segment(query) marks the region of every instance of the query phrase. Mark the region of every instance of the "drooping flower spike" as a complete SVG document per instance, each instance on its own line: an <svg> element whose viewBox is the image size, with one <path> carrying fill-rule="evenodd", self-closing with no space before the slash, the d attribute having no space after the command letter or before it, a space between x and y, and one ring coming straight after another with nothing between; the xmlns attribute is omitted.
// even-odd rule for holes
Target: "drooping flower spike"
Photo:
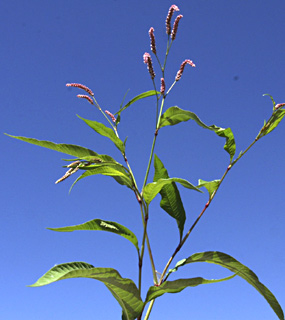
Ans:
<svg viewBox="0 0 285 320"><path fill-rule="evenodd" d="M110 112L107 110L105 110L105 113L110 116L110 117L114 123L116 123L116 119L114 115Z"/></svg>
<svg viewBox="0 0 285 320"><path fill-rule="evenodd" d="M155 55L156 53L156 46L155 42L154 29L152 26L149 30L150 42L151 50Z"/></svg>
<svg viewBox="0 0 285 320"><path fill-rule="evenodd" d="M155 73L153 69L151 57L149 53L145 52L143 56L143 60L146 65L147 63L147 67L152 80L154 79L155 75Z"/></svg>
<svg viewBox="0 0 285 320"><path fill-rule="evenodd" d="M175 20L174 25L173 23L173 28L171 34L171 38L173 42L175 40L178 28L178 26L180 19L184 16L182 15L178 15Z"/></svg>
<svg viewBox="0 0 285 320"><path fill-rule="evenodd" d="M77 83L67 83L66 86L69 87L76 87L82 89L88 93L89 95L94 96L94 94L91 89L90 90L87 86Z"/></svg>
<svg viewBox="0 0 285 320"><path fill-rule="evenodd" d="M171 19L173 15L174 11L179 11L179 9L176 5L172 5L169 9L168 14L166 20L166 34L170 35L171 33Z"/></svg>
<svg viewBox="0 0 285 320"><path fill-rule="evenodd" d="M180 80L183 73L184 69L187 63L188 64L192 66L192 67L196 67L196 65L190 60L188 59L184 61L183 62L181 65L179 70L176 75L175 81L179 81Z"/></svg>
<svg viewBox="0 0 285 320"><path fill-rule="evenodd" d="M94 103L91 97L90 96L78 94L77 96L78 98L82 98L88 100L93 106L94 104Z"/></svg>

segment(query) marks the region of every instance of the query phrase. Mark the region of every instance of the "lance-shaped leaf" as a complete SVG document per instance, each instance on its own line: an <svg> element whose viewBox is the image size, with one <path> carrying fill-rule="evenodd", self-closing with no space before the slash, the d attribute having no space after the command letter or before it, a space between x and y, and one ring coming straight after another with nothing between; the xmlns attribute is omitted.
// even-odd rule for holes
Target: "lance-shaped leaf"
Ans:
<svg viewBox="0 0 285 320"><path fill-rule="evenodd" d="M123 141L118 138L113 130L113 129L107 127L103 124L99 122L94 121L85 119L79 116L78 117L82 120L97 133L110 139L121 152L124 153L125 151L125 146L123 142Z"/></svg>
<svg viewBox="0 0 285 320"><path fill-rule="evenodd" d="M216 191L219 186L220 182L220 180L206 181L205 181L201 179L198 180L198 186L196 187L205 187L207 190L209 194L209 196L210 198L215 191Z"/></svg>
<svg viewBox="0 0 285 320"><path fill-rule="evenodd" d="M193 120L200 126L205 129L211 130L215 132L218 136L226 138L226 142L223 148L228 152L230 156L230 160L232 161L236 150L235 140L232 132L230 128L226 128L226 129L219 127L215 125L208 126L200 120L198 116L194 113L186 110L181 109L176 106L175 107L171 107L165 111L165 113L161 116L159 128L175 125L181 122L184 122L189 120Z"/></svg>
<svg viewBox="0 0 285 320"><path fill-rule="evenodd" d="M147 204L149 204L161 190L164 186L168 185L174 182L176 182L180 184L186 188L196 190L194 191L203 192L196 187L185 179L177 178L170 178L166 179L160 179L155 182L150 183L146 185L143 191L143 196Z"/></svg>
<svg viewBox="0 0 285 320"><path fill-rule="evenodd" d="M87 170L79 177L78 177L72 185L70 189L71 192L71 190L78 181L86 177L99 174L113 177L118 183L122 185L126 185L128 188L132 189L133 185L131 180L128 174L124 168L121 165L117 164L111 164L107 165L107 164L102 163L94 165L90 166L81 168L85 170Z"/></svg>
<svg viewBox="0 0 285 320"><path fill-rule="evenodd" d="M276 109L278 110L274 111L269 119L266 123L264 129L262 130L261 137L265 136L266 135L275 129L284 117L285 115L285 110L283 109Z"/></svg>
<svg viewBox="0 0 285 320"><path fill-rule="evenodd" d="M46 228L53 231L64 232L69 232L82 230L97 231L105 231L114 233L119 235L127 239L128 240L136 247L137 251L139 251L138 242L137 238L134 233L124 226L118 223L110 221L107 221L99 219L96 219L89 221L82 224L71 226L56 228Z"/></svg>
<svg viewBox="0 0 285 320"><path fill-rule="evenodd" d="M160 95L160 92L154 90L150 90L150 91L145 92L138 95L129 101L124 107L120 108L120 110L119 111L114 114L116 115L120 115L120 113L126 109L131 105L137 101L144 98L155 95Z"/></svg>
<svg viewBox="0 0 285 320"><path fill-rule="evenodd" d="M229 280L236 276L236 274L235 274L228 277L220 279L205 279L201 277L198 277L186 279L180 279L172 281L167 281L163 282L160 286L154 286L150 287L147 293L145 304L146 303L166 293L176 293L180 292L186 288L189 287L194 287L203 284L207 284L216 283Z"/></svg>
<svg viewBox="0 0 285 320"><path fill-rule="evenodd" d="M130 320L136 319L142 311L143 305L138 289L132 280L126 278L122 278L120 274L115 269L109 268L96 268L93 266L84 262L73 262L57 265L52 268L40 278L30 287L37 287L46 285L60 280L74 278L88 278L98 280L104 283L121 306L123 311L123 319Z"/></svg>
<svg viewBox="0 0 285 320"><path fill-rule="evenodd" d="M224 253L216 251L208 251L194 254L188 258L183 260L179 261L173 269L169 270L167 277L171 273L176 271L180 267L187 264L197 262L204 262L216 264L228 269L245 280L257 290L266 300L279 318L280 320L284 320L284 314L280 305L275 297L269 289L260 282L257 276L254 272L244 265L232 257Z"/></svg>
<svg viewBox="0 0 285 320"><path fill-rule="evenodd" d="M101 159L101 155L100 155L94 151L77 145L67 144L60 144L48 141L33 139L35 138L30 138L5 134L8 136L25 142L39 146L53 150L66 154L74 156L79 158L86 157L96 158L97 157ZM112 159L111 156L110 159Z"/></svg>
<svg viewBox="0 0 285 320"><path fill-rule="evenodd" d="M184 209L180 194L175 182L173 182L164 186L160 191L161 198L160 207L168 213L172 218L176 219L180 235L180 240L183 235L183 231L186 218L185 210ZM155 172L153 180L156 182L160 179L168 179L169 177L168 173L161 160L155 154L154 158L154 162Z"/></svg>

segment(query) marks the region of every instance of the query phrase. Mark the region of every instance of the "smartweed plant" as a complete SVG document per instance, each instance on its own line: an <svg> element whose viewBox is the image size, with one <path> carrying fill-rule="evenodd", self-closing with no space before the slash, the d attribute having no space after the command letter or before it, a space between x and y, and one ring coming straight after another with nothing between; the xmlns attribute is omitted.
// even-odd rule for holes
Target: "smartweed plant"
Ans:
<svg viewBox="0 0 285 320"><path fill-rule="evenodd" d="M72 187L80 180L86 177L99 174L113 177L120 185L128 188L137 203L140 214L142 233L142 238L138 240L135 234L130 230L117 222L103 220L98 218L78 225L49 229L60 232L68 232L78 230L99 230L114 233L123 237L130 241L137 252L137 261L132 262L138 265L138 278L136 282L122 277L116 269L96 267L90 264L83 262L64 263L53 267L33 284L32 287L43 286L64 279L83 277L98 280L105 284L122 308L122 320L149 319L155 300L166 293L178 293L186 288L206 284L227 281L237 276L242 278L257 290L269 304L279 319L284 319L284 315L280 305L268 288L261 283L255 273L243 264L228 254L216 251L210 251L195 253L175 263L176 254L181 250L201 218L205 213L214 199L225 178L239 160L262 138L276 128L285 115L284 103L276 104L273 98L269 95L273 105L272 113L249 146L236 157L236 146L234 136L230 128L224 128L214 125L207 125L193 112L174 106L165 109L166 99L174 87L181 79L186 68L196 66L189 58L182 62L170 86L166 87L165 72L168 55L177 35L179 23L183 16L176 13L180 10L176 5L171 5L166 18L166 33L167 37L166 54L161 61L157 51L154 28L149 28L150 46L152 54L145 52L143 58L153 85L153 90L141 93L124 105L124 100L115 114L101 108L95 97L93 91L86 86L78 83L69 83L65 86L77 88L81 93L77 97L85 100L101 113L106 124L99 122L78 117L98 134L111 140L122 155L122 162L118 161L111 157L77 145L61 144L18 136L8 135L13 138L60 152L71 156L66 172L56 183L62 182L77 172L82 172L72 185ZM209 130L225 140L224 148L229 156L229 163L220 179L209 181L199 180L197 186L184 179L170 177L161 159L155 153L155 148L160 130L168 126L173 126L189 120L204 129ZM152 96L155 100L156 106L153 116L156 121L153 140L142 186L138 186L126 153L126 140L120 139L119 128L122 112L138 101ZM170 253L169 258L162 272L158 274L154 261L154 256L147 228L151 202L159 194L161 198L160 207L170 216L176 220L179 233L179 239L175 251ZM226 278L210 280L199 277L185 279L171 280L171 275L188 264L199 262L213 263L229 270L233 273ZM201 212L197 213L196 219L188 231L184 230L186 214L177 185L201 193L202 187L208 194L208 200ZM142 294L142 276L143 264L146 254L148 254L151 266L153 282L146 293ZM158 63L160 76L158 82L154 69L152 59L156 59ZM150 168L154 164L154 176L150 178Z"/></svg>

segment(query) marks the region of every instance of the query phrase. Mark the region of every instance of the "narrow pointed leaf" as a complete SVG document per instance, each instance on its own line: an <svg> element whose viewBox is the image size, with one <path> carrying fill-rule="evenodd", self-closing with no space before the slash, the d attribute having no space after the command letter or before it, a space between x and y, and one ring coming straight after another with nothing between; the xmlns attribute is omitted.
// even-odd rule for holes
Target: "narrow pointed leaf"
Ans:
<svg viewBox="0 0 285 320"><path fill-rule="evenodd" d="M34 284L30 287L37 287L46 285L60 280L74 278L88 278L98 280L104 283L121 306L123 311L124 319L129 320L133 320L137 318L141 312L143 307L143 303L140 297L139 291L138 289L132 280L126 278L122 278L120 274L114 269L110 268L96 268L89 264L82 262L72 262L58 265L52 268L45 274Z"/></svg>
<svg viewBox="0 0 285 320"><path fill-rule="evenodd" d="M183 231L186 218L184 207L181 199L180 194L175 182L173 182L164 186L160 191L161 198L160 207L176 220L178 227L180 235L180 240L183 235ZM168 173L161 160L155 154L154 158L154 162L155 172L153 180L156 182L161 178L168 179L169 177Z"/></svg>
<svg viewBox="0 0 285 320"><path fill-rule="evenodd" d="M107 221L99 219L95 219L85 223L77 225L57 228L46 228L53 231L64 232L69 232L82 230L97 231L105 231L114 233L119 235L125 238L131 242L136 247L137 251L139 251L138 242L137 238L134 233L124 226L118 223L110 221Z"/></svg>
<svg viewBox="0 0 285 320"><path fill-rule="evenodd" d="M272 102L273 106L273 111L276 104L275 100L273 98L270 94L263 94L263 96L269 96Z"/></svg>
<svg viewBox="0 0 285 320"><path fill-rule="evenodd" d="M172 281L167 281L163 282L160 286L154 286L150 287L147 293L147 295L145 303L146 303L166 293L176 293L180 292L186 288L189 287L194 287L203 284L207 284L216 283L229 280L236 276L236 274L235 274L228 277L220 279L205 279L201 277L198 277L186 279L180 279Z"/></svg>
<svg viewBox="0 0 285 320"><path fill-rule="evenodd" d="M155 182L150 183L145 186L143 193L144 198L147 204L149 204L161 190L164 186L171 184L172 182L176 182L180 184L186 188L196 190L194 191L202 192L196 187L185 179L177 178L170 178L166 179L160 179Z"/></svg>
<svg viewBox="0 0 285 320"><path fill-rule="evenodd" d="M226 138L226 142L223 148L228 152L230 156L230 160L232 161L236 150L235 140L232 132L230 128L225 129L214 125L208 126L200 120L198 116L194 113L186 110L181 109L175 106L176 107L171 107L165 111L161 118L159 128L175 125L181 122L184 122L189 120L193 120L200 126L205 129L211 130L215 132L218 136Z"/></svg>
<svg viewBox="0 0 285 320"><path fill-rule="evenodd" d="M284 118L285 114L285 110L283 109L276 109L278 110L274 111L270 118L266 123L265 125L265 129L262 132L261 136L265 136L266 135L275 129L282 120Z"/></svg>
<svg viewBox="0 0 285 320"><path fill-rule="evenodd" d="M78 117L82 120L97 133L110 139L121 152L124 153L125 151L125 147L123 141L122 141L117 137L115 133L112 129L107 127L103 124L99 122L94 121L85 119L79 116Z"/></svg>
<svg viewBox="0 0 285 320"><path fill-rule="evenodd" d="M95 165L91 168L85 167L86 171L79 177L78 177L72 185L70 189L71 192L71 190L78 181L86 177L99 174L113 177L118 183L122 185L126 185L128 188L132 189L133 185L131 180L129 176L125 170L119 165L114 165L114 164L107 166L109 165L102 165L98 164L100 165Z"/></svg>
<svg viewBox="0 0 285 320"><path fill-rule="evenodd" d="M67 144L60 144L48 141L33 139L35 138L30 138L5 134L8 136L25 142L39 146L50 149L55 151L74 156L79 158L86 157L100 157L100 155L95 152L91 150L77 145Z"/></svg>
<svg viewBox="0 0 285 320"><path fill-rule="evenodd" d="M209 194L209 196L210 198L212 194L216 191L219 186L220 182L220 180L206 181L205 181L201 179L199 179L198 184L197 188L198 187L205 187L207 190Z"/></svg>
<svg viewBox="0 0 285 320"><path fill-rule="evenodd" d="M115 115L119 114L126 109L131 105L137 101L144 98L155 95L160 95L160 92L154 90L150 90L150 91L145 92L138 95L131 100L123 107L117 112L116 111Z"/></svg>
<svg viewBox="0 0 285 320"><path fill-rule="evenodd" d="M187 264L197 262L204 262L216 264L228 269L245 280L251 285L264 297L276 314L280 320L284 320L284 314L280 305L275 297L269 289L260 282L257 276L254 272L244 265L232 257L224 253L216 251L208 251L194 254L188 258L183 260L179 261L173 269L169 270L168 274L176 271L180 267Z"/></svg>

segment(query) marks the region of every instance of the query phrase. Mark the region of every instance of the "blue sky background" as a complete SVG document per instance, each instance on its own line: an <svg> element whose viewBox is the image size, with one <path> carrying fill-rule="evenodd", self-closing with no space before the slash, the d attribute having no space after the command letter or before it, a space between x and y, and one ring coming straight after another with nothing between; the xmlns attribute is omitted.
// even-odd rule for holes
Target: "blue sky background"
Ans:
<svg viewBox="0 0 285 320"><path fill-rule="evenodd" d="M101 108L116 112L126 91L130 89L127 100L153 87L142 58L145 51L150 52L148 30L154 26L159 56L163 58L166 45L165 18L172 1L85 1L24 1L10 0L0 2L0 58L1 132L64 143L78 144L122 160L110 141L96 134L74 115L96 120L102 119L98 111L87 102L76 98L79 90L65 87L66 82L79 82L91 87ZM65 173L63 155L0 135L2 177L0 189L2 199L0 243L1 253L1 287L0 318L8 320L65 319L121 319L120 307L102 283L88 279L65 280L42 288L26 288L55 264L74 261L85 261L97 267L114 267L125 277L137 281L136 253L131 244L123 238L101 232L55 233L44 228L79 224L95 218L116 221L128 227L141 239L142 232L139 208L131 192L108 177L96 176L80 181L69 196L68 191L75 176L58 185L53 183ZM285 101L285 66L284 62L285 2L280 0L263 1L255 0L194 0L175 2L184 16L180 23L177 37L171 49L166 72L166 85L171 84L182 61L189 58L197 64L195 69L186 66L182 79L167 98L165 109L175 105L196 113L206 124L232 128L237 142L237 154L251 143L272 110L271 100L262 93L271 93L278 104ZM210 207L181 252L177 255L176 262L196 252L216 250L230 254L253 270L285 309L284 206L284 144L285 122L259 142L230 172ZM174 319L178 317L207 320L240 319L277 319L266 301L242 279L236 278L227 282L190 288L177 295L166 294L155 302L151 319ZM198 179L211 180L220 178L228 164L228 156L223 149L224 141L211 132L198 127L193 121L160 130L156 151L171 176L184 178L196 184ZM120 137L128 136L127 155L139 185L142 185L153 135L155 118L155 99L149 98L137 103L124 112L119 129ZM151 206L149 232L157 270L162 271L178 240L177 222L161 211L158 196ZM186 231L207 202L207 195L179 188L187 214ZM170 279L200 276L211 278L226 276L230 273L217 266L198 264L184 267ZM143 298L152 281L149 263L145 259ZM158 65L153 63L159 81Z"/></svg>

